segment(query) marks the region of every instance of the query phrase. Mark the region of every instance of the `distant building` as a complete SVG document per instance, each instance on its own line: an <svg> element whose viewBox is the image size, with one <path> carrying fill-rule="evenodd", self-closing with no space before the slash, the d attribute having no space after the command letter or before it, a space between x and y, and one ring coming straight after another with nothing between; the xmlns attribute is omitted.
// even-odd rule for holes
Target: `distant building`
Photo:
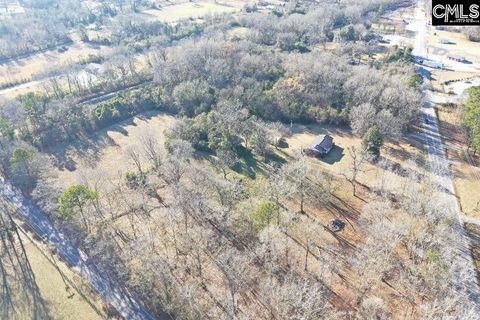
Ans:
<svg viewBox="0 0 480 320"><path fill-rule="evenodd" d="M465 60L465 58L461 56L455 55L449 55L446 57L450 60L456 61L459 62L464 62Z"/></svg>
<svg viewBox="0 0 480 320"><path fill-rule="evenodd" d="M319 135L315 140L313 144L308 149L304 150L305 153L310 156L319 157L323 156L329 153L332 149L334 145L333 139L331 136L327 135Z"/></svg>
<svg viewBox="0 0 480 320"><path fill-rule="evenodd" d="M425 60L421 63L425 66L436 69L443 69L444 67L443 63L433 61L429 60Z"/></svg>

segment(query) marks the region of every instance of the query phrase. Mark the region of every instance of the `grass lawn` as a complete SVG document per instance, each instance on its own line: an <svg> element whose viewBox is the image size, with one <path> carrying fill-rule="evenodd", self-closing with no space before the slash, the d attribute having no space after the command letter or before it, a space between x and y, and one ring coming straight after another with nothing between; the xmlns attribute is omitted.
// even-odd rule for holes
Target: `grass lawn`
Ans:
<svg viewBox="0 0 480 320"><path fill-rule="evenodd" d="M455 108L437 107L437 111L440 122L440 127L447 149L448 158L452 161L452 169L455 177L454 182L456 191L459 198L459 203L464 214L476 217L480 217L480 168L470 164L465 156L466 146L464 133L461 127L461 120L459 110ZM478 156L475 162L480 163Z"/></svg>
<svg viewBox="0 0 480 320"><path fill-rule="evenodd" d="M466 231L472 242L472 254L477 272L477 277L480 281L480 226L479 226L475 224L466 223L465 225Z"/></svg>
<svg viewBox="0 0 480 320"><path fill-rule="evenodd" d="M427 41L430 46L448 51L448 54L457 55L462 56L471 61L475 63L479 62L478 52L480 52L480 43L476 42L469 41L464 34L454 32L438 30L434 29L427 37ZM440 43L440 39L445 39L450 41L449 45Z"/></svg>
<svg viewBox="0 0 480 320"><path fill-rule="evenodd" d="M401 192L407 182L408 174L414 172L421 175L424 170L421 165L409 160L414 158L421 164L425 158L424 153L416 142L411 139L402 139L387 141L382 148L382 154L378 163L367 163L364 165L363 172L359 173L358 179L361 184L369 188L375 188L380 182L393 193ZM335 126L309 125L294 125L293 130L294 134L287 141L290 147L284 151L287 155L292 155L309 146L313 141L317 135L327 133L334 138L335 148L325 157L321 159L310 158L309 161L323 170L326 170L340 177L350 169L352 164L351 149L353 147L357 150L361 150L361 138L352 134L349 129Z"/></svg>
<svg viewBox="0 0 480 320"><path fill-rule="evenodd" d="M76 320L83 320L106 319L106 315L103 302L91 290L76 273L71 270L55 256L53 257L45 246L39 245L23 234L23 239L28 258L42 298L51 319L65 320L69 319ZM12 318L22 320L31 318L31 305L27 302L22 301L15 301L17 307L17 314Z"/></svg>

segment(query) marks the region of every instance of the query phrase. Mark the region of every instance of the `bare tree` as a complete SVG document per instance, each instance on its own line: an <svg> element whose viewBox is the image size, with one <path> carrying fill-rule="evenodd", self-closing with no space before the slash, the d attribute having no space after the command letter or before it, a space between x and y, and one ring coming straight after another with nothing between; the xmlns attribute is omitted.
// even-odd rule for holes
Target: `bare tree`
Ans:
<svg viewBox="0 0 480 320"><path fill-rule="evenodd" d="M131 162L133 163L140 174L142 175L144 174L143 169L141 153L137 147L132 145L133 146L128 147L126 151L126 154Z"/></svg>
<svg viewBox="0 0 480 320"><path fill-rule="evenodd" d="M215 161L215 164L219 167L223 174L224 179L227 179L227 175L228 171L227 170L232 168L234 166L239 162L239 158L237 154L232 150L229 148L220 148L217 152L217 157Z"/></svg>
<svg viewBox="0 0 480 320"><path fill-rule="evenodd" d="M307 162L307 158L304 156L300 156L299 158L283 166L279 174L283 184L286 188L284 190L284 194L288 199L300 201L300 213L305 213L304 208L305 202L308 201L320 205L326 203L331 195L332 189L331 181L327 177L317 170L313 170Z"/></svg>
<svg viewBox="0 0 480 320"><path fill-rule="evenodd" d="M354 147L350 147L348 150L350 155L352 159L351 165L346 173L342 173L342 174L352 186L353 192L353 196L356 196L356 187L358 183L357 179L359 173L365 172L364 168L364 164L367 159L367 153L363 149L359 151Z"/></svg>
<svg viewBox="0 0 480 320"><path fill-rule="evenodd" d="M161 165L160 146L158 140L155 136L153 131L146 131L141 134L140 141L142 146L145 154L147 158L151 163L155 171L157 171Z"/></svg>
<svg viewBox="0 0 480 320"><path fill-rule="evenodd" d="M226 250L217 257L216 263L219 269L221 270L226 281L230 296L228 300L231 312L230 317L234 318L238 318L238 304L237 295L242 292L249 290L252 284L252 276L251 272L253 271L249 265L249 258L236 252L233 248Z"/></svg>

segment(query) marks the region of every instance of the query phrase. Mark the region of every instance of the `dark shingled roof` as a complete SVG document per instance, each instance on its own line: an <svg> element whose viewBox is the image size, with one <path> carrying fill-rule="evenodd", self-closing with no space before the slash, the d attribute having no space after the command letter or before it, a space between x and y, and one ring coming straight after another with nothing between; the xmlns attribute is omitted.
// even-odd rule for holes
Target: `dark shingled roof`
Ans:
<svg viewBox="0 0 480 320"><path fill-rule="evenodd" d="M320 152L328 152L333 146L333 139L331 136L327 135L319 135L315 140L311 147L311 149L315 149L319 151Z"/></svg>

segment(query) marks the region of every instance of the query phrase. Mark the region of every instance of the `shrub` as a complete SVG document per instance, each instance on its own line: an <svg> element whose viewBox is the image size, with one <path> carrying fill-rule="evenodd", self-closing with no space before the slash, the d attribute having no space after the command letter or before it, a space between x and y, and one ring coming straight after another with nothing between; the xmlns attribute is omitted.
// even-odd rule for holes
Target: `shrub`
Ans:
<svg viewBox="0 0 480 320"><path fill-rule="evenodd" d="M263 203L253 212L252 217L253 222L256 230L259 231L263 229L269 225L273 219L278 209L278 206L272 202L268 201L267 201Z"/></svg>
<svg viewBox="0 0 480 320"><path fill-rule="evenodd" d="M123 97L118 96L100 104L93 109L92 114L93 119L96 125L102 127L107 126L122 118L127 116L128 112L128 108L126 104L127 103Z"/></svg>
<svg viewBox="0 0 480 320"><path fill-rule="evenodd" d="M140 188L146 186L146 176L144 173L136 172L127 172L126 175L126 183L129 188L134 189Z"/></svg>
<svg viewBox="0 0 480 320"><path fill-rule="evenodd" d="M362 144L363 149L370 153L375 159L379 157L380 155L380 149L383 144L383 135L378 128L379 127L374 126L367 130L367 131L363 137Z"/></svg>

